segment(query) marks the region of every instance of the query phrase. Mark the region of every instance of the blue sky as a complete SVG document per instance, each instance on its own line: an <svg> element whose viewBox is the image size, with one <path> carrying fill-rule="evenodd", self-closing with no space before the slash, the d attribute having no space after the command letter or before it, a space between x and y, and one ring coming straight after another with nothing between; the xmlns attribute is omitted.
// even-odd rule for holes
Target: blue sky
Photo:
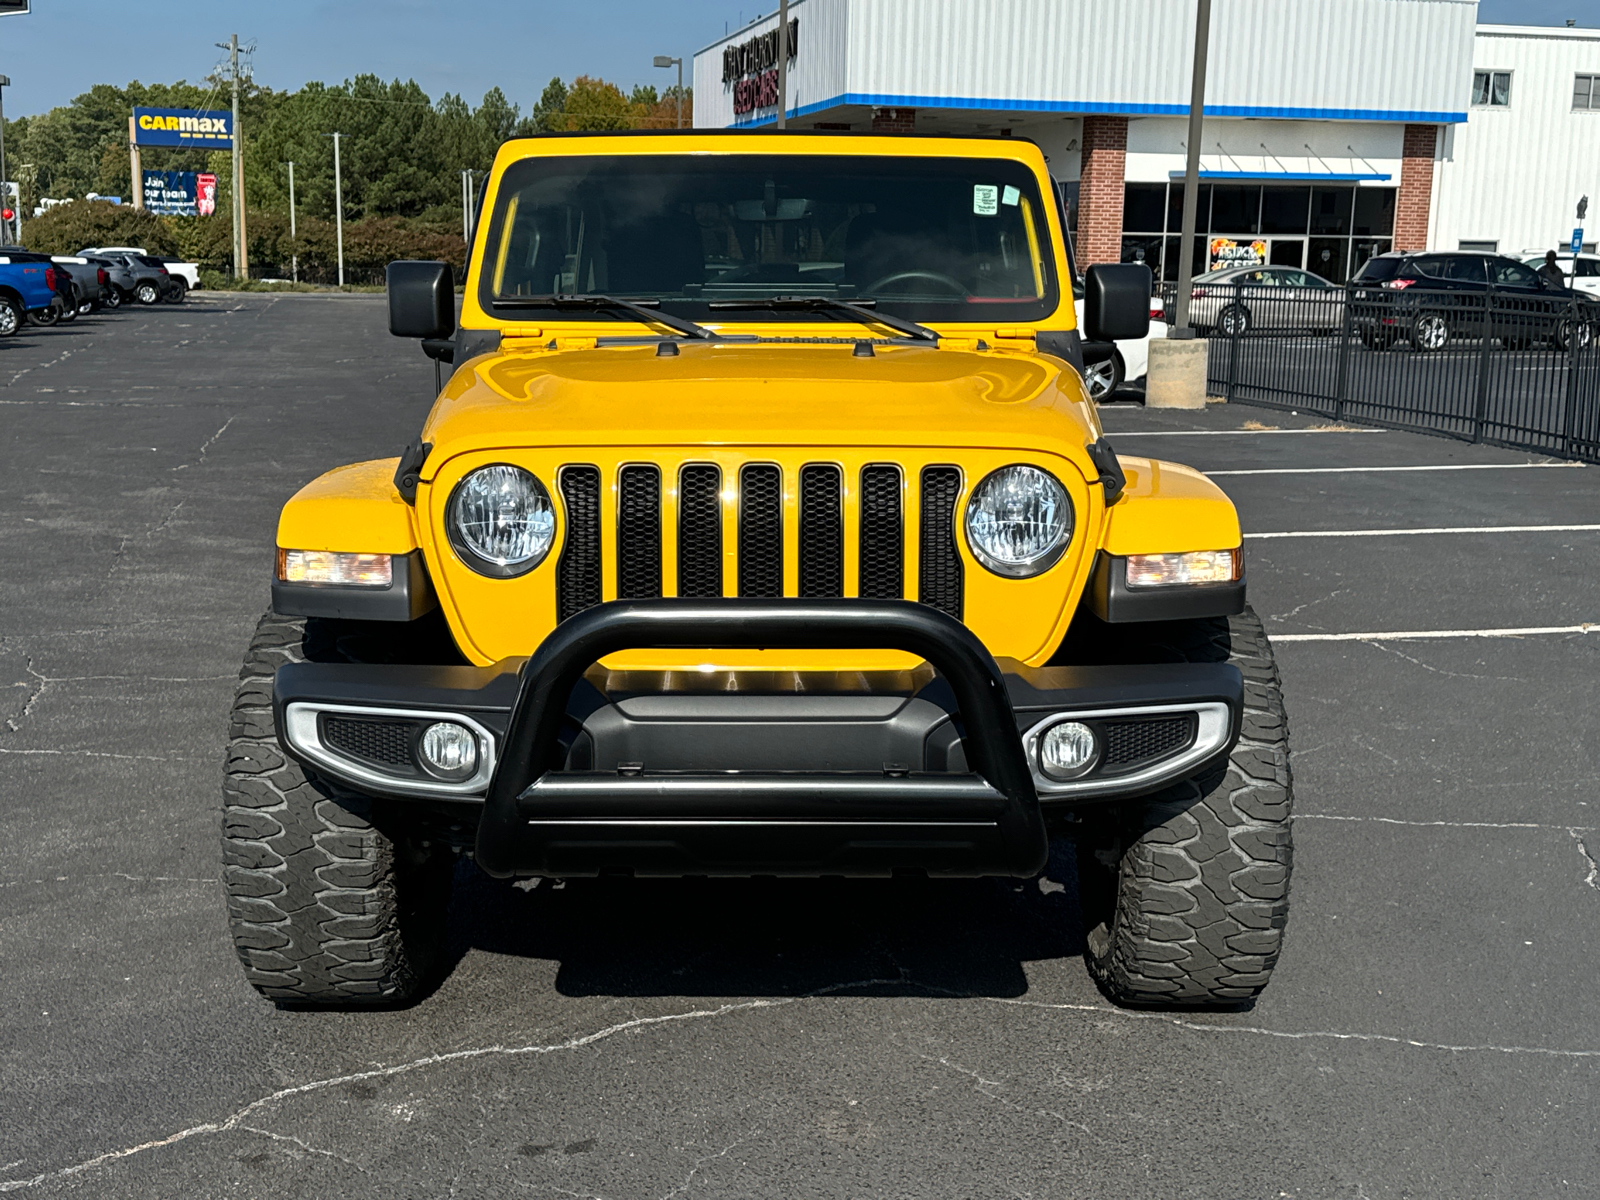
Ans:
<svg viewBox="0 0 1600 1200"><path fill-rule="evenodd" d="M334 82L366 71L388 78L413 78L433 97L455 90L474 102L496 84L527 112L548 78L588 72L629 87L642 82L671 83L674 73L649 65L656 54L690 57L729 27L776 8L774 0L744 4L735 0L334 0L34 0L34 14L0 19L0 69L13 79L4 104L14 117L65 103L96 82L200 80L219 62L223 53L212 45L234 32L257 46L252 61L258 80L277 89L294 89L310 79ZM1589 28L1600 24L1597 0L1481 0L1482 21L1559 25L1570 16ZM36 55L51 53L48 70Z"/></svg>

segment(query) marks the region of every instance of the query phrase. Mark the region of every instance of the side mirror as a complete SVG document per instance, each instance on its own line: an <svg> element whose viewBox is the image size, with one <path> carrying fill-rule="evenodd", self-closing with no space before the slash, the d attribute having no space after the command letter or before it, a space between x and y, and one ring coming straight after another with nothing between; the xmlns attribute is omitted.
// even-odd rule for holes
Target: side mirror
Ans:
<svg viewBox="0 0 1600 1200"><path fill-rule="evenodd" d="M1145 264L1098 264L1088 268L1085 281L1085 340L1097 342L1142 339L1148 335L1150 302L1153 292L1153 274Z"/></svg>
<svg viewBox="0 0 1600 1200"><path fill-rule="evenodd" d="M389 327L393 336L428 339L447 339L453 336L456 326L453 272L450 264L436 261L403 260L389 263L386 269L386 283L389 311Z"/></svg>

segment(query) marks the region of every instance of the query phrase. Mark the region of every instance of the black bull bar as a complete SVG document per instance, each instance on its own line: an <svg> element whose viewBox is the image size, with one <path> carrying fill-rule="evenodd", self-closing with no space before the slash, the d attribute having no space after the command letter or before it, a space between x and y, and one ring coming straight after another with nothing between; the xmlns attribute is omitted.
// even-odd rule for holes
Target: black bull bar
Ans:
<svg viewBox="0 0 1600 1200"><path fill-rule="evenodd" d="M675 599L610 602L558 624L523 670L498 765L486 795L476 843L476 862L490 875L590 873L614 866L643 873L707 873L685 863L737 863L737 873L882 874L911 865L930 874L1031 876L1043 868L1049 848L1045 824L1004 678L992 655L963 624L928 606L905 601ZM964 731L967 772L885 775L858 772L625 774L565 770L564 724L572 691L597 659L627 649L883 649L910 652L932 664L953 690Z"/></svg>

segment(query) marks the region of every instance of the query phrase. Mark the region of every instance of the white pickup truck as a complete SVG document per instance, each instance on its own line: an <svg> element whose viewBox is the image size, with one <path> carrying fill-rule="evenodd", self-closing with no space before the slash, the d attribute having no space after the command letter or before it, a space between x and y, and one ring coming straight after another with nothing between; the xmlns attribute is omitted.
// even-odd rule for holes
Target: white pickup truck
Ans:
<svg viewBox="0 0 1600 1200"><path fill-rule="evenodd" d="M165 266L171 276L181 279L189 290L198 290L201 286L197 264L166 256L155 256ZM106 254L125 254L148 255L146 248L126 246L105 246L103 247L90 247L79 250L77 255Z"/></svg>

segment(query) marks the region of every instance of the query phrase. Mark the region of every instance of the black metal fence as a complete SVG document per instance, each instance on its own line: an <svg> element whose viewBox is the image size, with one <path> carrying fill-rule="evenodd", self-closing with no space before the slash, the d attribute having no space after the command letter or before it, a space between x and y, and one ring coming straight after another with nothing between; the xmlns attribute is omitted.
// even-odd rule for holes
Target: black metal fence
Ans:
<svg viewBox="0 0 1600 1200"><path fill-rule="evenodd" d="M1197 282L1191 290L1190 321L1208 339L1208 391L1233 402L1312 413L1338 421L1366 423L1600 462L1600 298L1568 292L1394 290L1352 285L1320 289ZM1170 321L1175 297L1169 284L1164 297Z"/></svg>

